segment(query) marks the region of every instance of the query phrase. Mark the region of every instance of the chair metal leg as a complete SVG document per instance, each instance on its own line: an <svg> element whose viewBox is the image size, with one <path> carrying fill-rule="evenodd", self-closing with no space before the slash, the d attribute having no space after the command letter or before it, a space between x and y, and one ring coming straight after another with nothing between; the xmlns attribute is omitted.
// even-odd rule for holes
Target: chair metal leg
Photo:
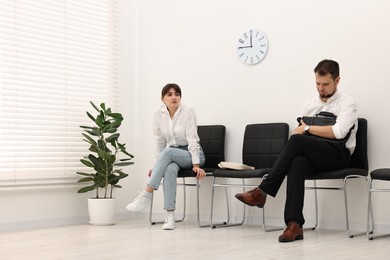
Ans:
<svg viewBox="0 0 390 260"><path fill-rule="evenodd" d="M313 227L307 227L303 228L306 230L310 229L311 230L315 230L317 228L318 224L318 220L319 216L318 211L318 194L316 180L313 180L313 187L312 189L314 192L315 214L315 223Z"/></svg>
<svg viewBox="0 0 390 260"><path fill-rule="evenodd" d="M390 192L390 190L388 189L373 189L372 187L372 183L373 181L370 177L368 186L369 188L368 206L367 215L367 236L369 240L373 240L374 238L374 232L375 228L374 219L373 207L372 200L372 192L380 192L378 191L386 192ZM380 235L380 237L388 236L388 234L384 235Z"/></svg>
<svg viewBox="0 0 390 260"><path fill-rule="evenodd" d="M245 219L245 204L243 207L243 218L241 222L237 223L230 223L230 210L228 196L226 180L227 179L223 178L225 183L224 185L220 185L216 184L216 178L213 178L212 197L211 206L210 221L210 225L212 228L221 227L228 227L241 225L244 223ZM225 194L226 200L227 212L228 218L227 216L227 221L220 223L213 223L214 202L215 190L216 186L217 187L224 187L225 189Z"/></svg>
<svg viewBox="0 0 390 260"><path fill-rule="evenodd" d="M344 187L343 192L344 190L344 199L345 205L346 221L346 229L348 237L352 238L354 236L352 235L351 234L349 228L349 224L348 207L347 193L346 184L346 178L344 178L343 183Z"/></svg>
<svg viewBox="0 0 390 260"><path fill-rule="evenodd" d="M374 226L373 213L371 195L372 197L372 181L370 178L369 182L368 187L369 185L368 205L367 212L367 227L366 234L369 240L372 240L373 238ZM371 226L370 223L370 214L371 216ZM371 211L371 215L370 213Z"/></svg>
<svg viewBox="0 0 390 260"><path fill-rule="evenodd" d="M183 183L178 185L184 186L183 187L183 209L182 218L174 221L176 222L180 222L184 221L186 214L186 187L185 178L183 178ZM153 207L154 195L154 191L152 194L150 209L149 216L149 221L151 225L160 224L164 223L164 221L154 221L153 218Z"/></svg>
<svg viewBox="0 0 390 260"><path fill-rule="evenodd" d="M206 227L210 227L210 224L202 224L200 218L200 183L198 179L196 181L196 188L197 204L197 221L200 228Z"/></svg>
<svg viewBox="0 0 390 260"><path fill-rule="evenodd" d="M210 225L212 228L221 227L226 227L237 226L241 225L245 222L246 216L246 205L242 204L243 209L242 218L239 222L235 223L231 223L230 220L230 216L229 209L230 207L228 201L228 197L226 179L222 178L226 181L224 185L220 185L216 184L216 179L215 177L213 182L212 197L212 201L211 206L212 204L210 220ZM213 211L215 188L217 187L224 187L225 189L225 193L227 205L228 219L226 222L218 223L217 224L213 223ZM264 207L262 210L263 215L262 218L262 223L264 231L268 232L271 231L282 230L285 228L283 227L268 228L266 224L265 211ZM242 185L237 185L237 187L242 187L244 193L246 187L253 187L245 184L245 179L242 179Z"/></svg>
<svg viewBox="0 0 390 260"><path fill-rule="evenodd" d="M314 227L306 228L304 229L313 229L313 230L317 227L318 223L318 202L317 191L318 189L331 190L342 190L344 193L344 204L345 208L346 224L346 232L348 237L352 238L355 236L367 234L370 232L369 229L369 225L367 222L367 227L365 232L358 232L360 233L351 234L349 224L348 206L347 187L347 180L353 178L363 178L367 183L368 181L368 177L363 176L359 175L349 175L343 179L343 187L336 188L330 187L332 188L326 187L317 187L315 179L314 181L314 187L309 188L309 189L313 189L315 192L315 225ZM373 217L372 212L369 208L368 214L369 214ZM367 187L368 193L369 197L370 196L369 187L368 189ZM368 208L372 207L370 204ZM366 221L369 221L369 215L368 216L368 220ZM372 225L373 227L373 223L372 221ZM365 185L368 187L367 184Z"/></svg>
<svg viewBox="0 0 390 260"><path fill-rule="evenodd" d="M285 227L280 227L268 228L266 224L265 209L265 205L262 209L262 222L263 230L266 232L270 232L274 231L283 230L284 228Z"/></svg>
<svg viewBox="0 0 390 260"><path fill-rule="evenodd" d="M343 185L344 193L345 202L346 218L346 228L348 237L353 238L354 236L363 235L367 233L367 229L365 232L361 232L353 234L351 234L349 227L349 223L348 208L347 189L347 179L354 178L363 178L366 182L366 186L367 188L368 177L366 177L358 175L352 175L345 177L343 182L344 186Z"/></svg>

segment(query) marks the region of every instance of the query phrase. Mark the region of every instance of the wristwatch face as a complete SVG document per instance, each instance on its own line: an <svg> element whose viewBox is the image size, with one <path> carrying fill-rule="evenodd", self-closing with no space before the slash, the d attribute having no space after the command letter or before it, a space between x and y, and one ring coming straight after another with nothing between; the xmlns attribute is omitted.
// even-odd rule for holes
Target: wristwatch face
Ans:
<svg viewBox="0 0 390 260"><path fill-rule="evenodd" d="M308 132L310 128L310 126L308 124L307 127L306 125L304 129L306 133L307 132Z"/></svg>

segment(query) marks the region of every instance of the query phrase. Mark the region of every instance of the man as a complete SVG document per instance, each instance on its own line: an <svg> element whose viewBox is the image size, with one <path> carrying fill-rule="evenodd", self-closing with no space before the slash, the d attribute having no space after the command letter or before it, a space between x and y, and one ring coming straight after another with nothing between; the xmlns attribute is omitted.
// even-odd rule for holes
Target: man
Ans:
<svg viewBox="0 0 390 260"><path fill-rule="evenodd" d="M236 194L236 198L248 205L253 206L263 207L266 201L267 194L275 197L283 181L287 175L287 187L284 217L287 227L279 238L279 242L290 242L303 239L303 232L302 227L305 221L303 216L304 192L305 176L309 176L317 172L345 168L350 165L350 157L354 150L356 143L357 119L357 105L352 98L340 92L337 88L340 80L338 62L331 60L323 60L314 68L317 91L320 95L306 102L304 106L303 116L314 116L321 111L330 112L337 116L336 124L329 126L306 125L302 120L301 125L296 128L268 175L257 188L247 192ZM342 139L351 133L345 145L341 148L331 144L325 140L316 138L316 136L332 139Z"/></svg>

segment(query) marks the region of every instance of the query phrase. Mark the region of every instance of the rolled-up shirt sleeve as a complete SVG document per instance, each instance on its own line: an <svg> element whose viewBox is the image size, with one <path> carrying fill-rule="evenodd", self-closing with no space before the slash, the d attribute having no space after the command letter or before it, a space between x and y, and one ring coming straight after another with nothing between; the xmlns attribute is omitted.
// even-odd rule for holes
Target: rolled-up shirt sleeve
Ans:
<svg viewBox="0 0 390 260"><path fill-rule="evenodd" d="M358 118L357 110L357 106L353 99L351 98L344 98L342 101L343 105L337 117L336 124L332 126L332 129L334 134L337 139L341 139L345 137L353 126L356 124L357 116Z"/></svg>
<svg viewBox="0 0 390 260"><path fill-rule="evenodd" d="M191 108L189 111L188 120L186 126L186 134L185 132L187 143L188 141L188 151L190 152L193 164L199 164L200 162L200 152L199 137L197 131L197 118L195 110Z"/></svg>

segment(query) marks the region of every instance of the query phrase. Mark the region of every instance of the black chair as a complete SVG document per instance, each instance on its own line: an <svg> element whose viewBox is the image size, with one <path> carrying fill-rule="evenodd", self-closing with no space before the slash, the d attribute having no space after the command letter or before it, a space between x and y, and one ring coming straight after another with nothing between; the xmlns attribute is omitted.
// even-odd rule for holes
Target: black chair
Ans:
<svg viewBox="0 0 390 260"><path fill-rule="evenodd" d="M286 143L288 139L289 129L289 125L285 123L264 123L262 124L255 124L247 125L245 129L242 152L242 163L256 168L253 170L236 170L222 169L216 170L213 174L213 179L210 224L211 227L224 227L242 225L245 220L245 204L243 204L243 216L241 221L237 223L230 223L230 215L229 204L227 201L227 221L217 224L213 223L214 199L215 188L221 187L230 188L234 188L241 187L245 192L245 188L253 188L258 186L244 183L246 179L256 179L260 180L265 177L272 167ZM242 184L228 183L227 184L226 179L238 179L242 180ZM266 227L264 209L263 210L263 226L264 230L269 231ZM224 183L217 183L217 179L222 179ZM228 198L226 191L226 198Z"/></svg>
<svg viewBox="0 0 390 260"><path fill-rule="evenodd" d="M368 179L368 166L367 143L367 120L363 118L358 118L358 129L356 135L356 146L354 152L351 157L351 163L350 168L321 172L314 174L310 176L306 177L306 180L312 180L314 185L304 187L308 190L314 190L315 204L315 226L310 228L314 230L318 225L318 207L317 190L336 190L344 192L344 198L346 217L346 228L347 234L351 239L354 235L350 234L349 225L348 209L347 190L347 180L354 178L363 178L367 183ZM317 186L317 180L343 180L343 186L333 187Z"/></svg>
<svg viewBox="0 0 390 260"><path fill-rule="evenodd" d="M206 177L212 176L213 171L215 171L218 167L218 163L225 160L225 139L226 127L222 125L202 125L198 127L198 133L200 140L200 144L203 150L206 159L205 164L202 168L206 171ZM180 186L183 186L183 213L181 219L176 220L176 222L180 222L184 220L186 215L186 187L196 187L197 220L200 227L204 227L209 226L209 224L205 225L201 224L200 217L200 202L199 193L200 185L199 180L196 179L196 183L186 183L186 178L195 178L196 174L190 169L188 170L183 170L179 171L178 176L178 180L182 178L182 182L177 184ZM153 210L153 196L152 201L150 208L150 213L149 220L152 225L158 223L164 223L161 221L155 222L157 221L152 220Z"/></svg>
<svg viewBox="0 0 390 260"><path fill-rule="evenodd" d="M371 240L374 238L374 234L373 236L375 226L374 223L373 211L372 202L372 193L375 192L390 192L390 188L373 188L373 184L374 180L377 181L390 181L390 168L379 168L381 169L377 169L373 170L370 174L369 185L369 197L368 201L367 222L367 235L369 240ZM379 235L382 236L389 236L389 234L384 234L386 235Z"/></svg>

